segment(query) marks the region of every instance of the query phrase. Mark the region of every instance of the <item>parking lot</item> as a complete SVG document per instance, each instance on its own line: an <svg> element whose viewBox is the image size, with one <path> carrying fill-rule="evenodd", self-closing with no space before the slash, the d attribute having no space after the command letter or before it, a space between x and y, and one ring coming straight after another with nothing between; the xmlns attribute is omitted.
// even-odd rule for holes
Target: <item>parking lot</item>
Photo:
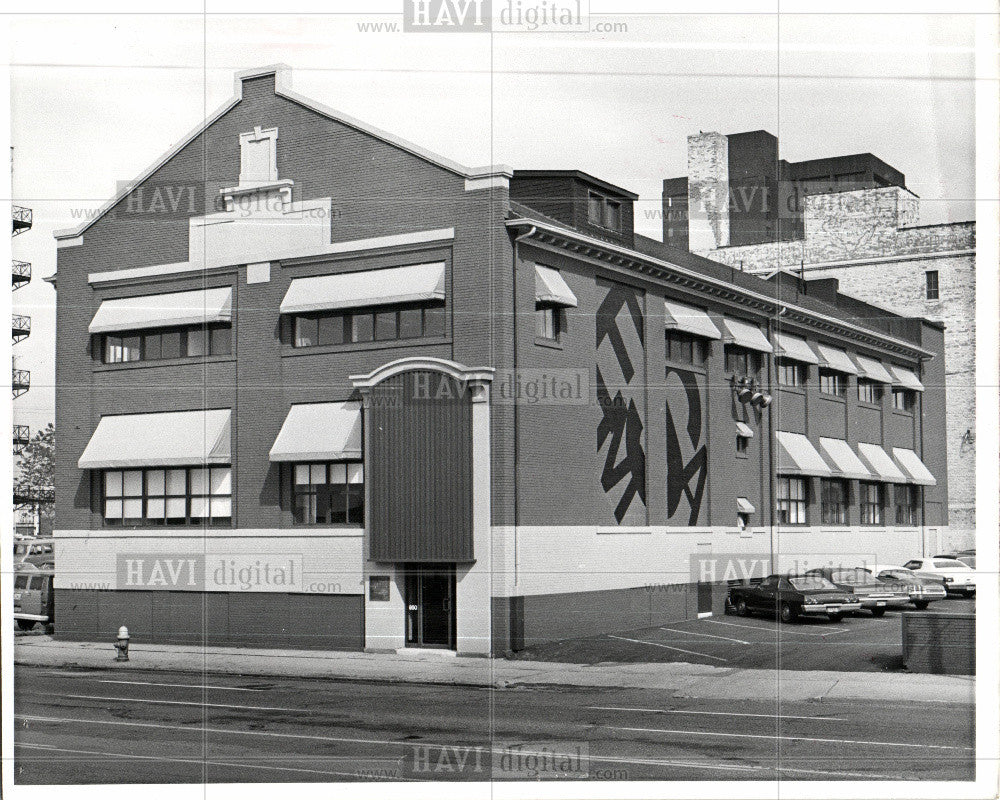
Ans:
<svg viewBox="0 0 1000 800"><path fill-rule="evenodd" d="M802 619L789 625L761 615L744 618L730 615L681 620L654 627L532 646L516 654L517 659L585 663L616 662L634 663L657 662L683 662L728 667L798 670L829 670L859 672L904 671L901 650L901 612L890 612L878 620L865 611L833 623L826 619ZM975 599L948 598L917 614L932 614L937 611L975 613Z"/></svg>

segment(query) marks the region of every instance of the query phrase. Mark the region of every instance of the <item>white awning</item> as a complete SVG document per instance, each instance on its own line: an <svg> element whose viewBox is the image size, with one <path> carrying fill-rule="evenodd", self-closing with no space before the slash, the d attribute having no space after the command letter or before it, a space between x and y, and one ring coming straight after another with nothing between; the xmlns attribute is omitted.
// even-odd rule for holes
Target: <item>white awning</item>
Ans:
<svg viewBox="0 0 1000 800"><path fill-rule="evenodd" d="M209 289L132 297L103 301L88 328L90 334L190 325L199 325L217 322L230 322L232 314L232 287Z"/></svg>
<svg viewBox="0 0 1000 800"><path fill-rule="evenodd" d="M737 436L747 438L754 438L754 431L749 425L741 421L736 421Z"/></svg>
<svg viewBox="0 0 1000 800"><path fill-rule="evenodd" d="M392 268L350 272L293 279L280 306L280 313L285 314L440 300L445 300L445 263L439 262Z"/></svg>
<svg viewBox="0 0 1000 800"><path fill-rule="evenodd" d="M277 462L323 460L361 459L363 454L362 447L362 415L360 402L343 402L300 404L292 406L270 451L269 460Z"/></svg>
<svg viewBox="0 0 1000 800"><path fill-rule="evenodd" d="M705 310L670 300L665 300L665 324L667 328L714 340L721 339L722 335Z"/></svg>
<svg viewBox="0 0 1000 800"><path fill-rule="evenodd" d="M742 321L724 317L723 324L728 333L722 337L725 342L737 345L745 348L762 352L773 352L773 348L757 325Z"/></svg>
<svg viewBox="0 0 1000 800"><path fill-rule="evenodd" d="M777 456L777 473L788 475L802 475L828 477L832 476L832 471L805 435L781 431L777 431L775 435L779 446Z"/></svg>
<svg viewBox="0 0 1000 800"><path fill-rule="evenodd" d="M756 513L756 509L748 499L744 497L737 497L737 509L739 513L750 514Z"/></svg>
<svg viewBox="0 0 1000 800"><path fill-rule="evenodd" d="M535 295L536 303L542 303L552 305L574 308L578 306L577 298L559 272L552 268L535 264Z"/></svg>
<svg viewBox="0 0 1000 800"><path fill-rule="evenodd" d="M876 444L866 443L858 443L858 451L863 461L872 473L884 482L901 483L906 482L906 477L882 447Z"/></svg>
<svg viewBox="0 0 1000 800"><path fill-rule="evenodd" d="M858 369L844 350L819 343L818 348L820 359L820 365L826 368L843 373L857 375Z"/></svg>
<svg viewBox="0 0 1000 800"><path fill-rule="evenodd" d="M822 437L819 440L821 449L826 457L827 462L832 464L834 468L834 476L850 479L869 480L876 478L865 466L861 460L848 443L844 440Z"/></svg>
<svg viewBox="0 0 1000 800"><path fill-rule="evenodd" d="M163 466L192 466L202 464L231 464L230 409L224 409L189 411L110 416L103 416L78 462L79 469L104 469Z"/></svg>
<svg viewBox="0 0 1000 800"><path fill-rule="evenodd" d="M921 381L914 372L906 368L894 365L891 365L891 370L896 378L895 384L914 391L923 392L925 388Z"/></svg>
<svg viewBox="0 0 1000 800"><path fill-rule="evenodd" d="M893 455L896 461L908 478L907 482L920 485L936 485L936 480L917 454L913 450L901 448L893 448Z"/></svg>
<svg viewBox="0 0 1000 800"><path fill-rule="evenodd" d="M805 339L800 337L784 333L776 333L776 345L775 352L778 356L803 363L818 364L819 359Z"/></svg>
<svg viewBox="0 0 1000 800"><path fill-rule="evenodd" d="M870 380L891 385L897 382L882 363L874 359L861 355L857 355L856 360L862 376Z"/></svg>

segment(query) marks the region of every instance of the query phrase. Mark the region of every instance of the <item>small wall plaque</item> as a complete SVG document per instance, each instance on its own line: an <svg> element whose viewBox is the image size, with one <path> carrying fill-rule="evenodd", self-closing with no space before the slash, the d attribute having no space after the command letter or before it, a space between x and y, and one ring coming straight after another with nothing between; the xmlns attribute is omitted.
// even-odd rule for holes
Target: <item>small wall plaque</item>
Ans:
<svg viewBox="0 0 1000 800"><path fill-rule="evenodd" d="M384 601L386 602L390 600L390 576L378 576L374 575L369 577L369 601Z"/></svg>

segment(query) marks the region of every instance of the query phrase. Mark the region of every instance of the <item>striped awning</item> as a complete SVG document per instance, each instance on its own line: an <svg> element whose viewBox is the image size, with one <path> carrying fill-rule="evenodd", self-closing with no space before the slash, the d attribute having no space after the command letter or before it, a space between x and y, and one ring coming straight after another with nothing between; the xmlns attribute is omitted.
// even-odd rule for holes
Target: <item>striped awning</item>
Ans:
<svg viewBox="0 0 1000 800"><path fill-rule="evenodd" d="M892 453L895 460L907 477L907 482L919 485L936 485L936 480L932 474L917 454L913 450L902 448L893 448Z"/></svg>
<svg viewBox="0 0 1000 800"><path fill-rule="evenodd" d="M787 475L797 475L829 477L833 474L831 469L805 435L781 431L774 433L778 444L777 461L777 473Z"/></svg>
<svg viewBox="0 0 1000 800"><path fill-rule="evenodd" d="M705 310L677 302L673 300L665 300L665 324L667 328L714 340L721 339L722 335Z"/></svg>
<svg viewBox="0 0 1000 800"><path fill-rule="evenodd" d="M857 375L859 371L845 350L827 345L819 344L818 348L820 360L820 365L831 370L848 374Z"/></svg>
<svg viewBox="0 0 1000 800"><path fill-rule="evenodd" d="M861 376L870 380L891 385L898 382L889 372L884 365L880 362L862 355L857 355L856 360L859 367Z"/></svg>
<svg viewBox="0 0 1000 800"><path fill-rule="evenodd" d="M139 296L103 301L87 329L92 334L191 325L201 325L218 322L230 322L232 314L232 287L221 287L210 289Z"/></svg>
<svg viewBox="0 0 1000 800"><path fill-rule="evenodd" d="M756 509L747 497L737 497L737 513L752 514L756 513Z"/></svg>
<svg viewBox="0 0 1000 800"><path fill-rule="evenodd" d="M800 337L785 333L777 333L775 337L776 341L775 354L783 358L809 364L819 364L819 359L805 339Z"/></svg>
<svg viewBox="0 0 1000 800"><path fill-rule="evenodd" d="M858 443L858 452L869 471L882 481L894 483L906 483L906 477L889 455L881 446L871 443Z"/></svg>
<svg viewBox="0 0 1000 800"><path fill-rule="evenodd" d="M445 262L438 262L391 268L348 272L293 279L280 305L280 313L285 314L440 300L445 300Z"/></svg>
<svg viewBox="0 0 1000 800"><path fill-rule="evenodd" d="M292 406L269 453L269 460L276 462L361 459L363 455L362 446L362 411L360 402L347 401L343 402L299 404Z"/></svg>
<svg viewBox="0 0 1000 800"><path fill-rule="evenodd" d="M754 431L749 425L741 421L736 421L737 436L747 438L754 438Z"/></svg>
<svg viewBox="0 0 1000 800"><path fill-rule="evenodd" d="M559 272L553 268L535 264L535 298L537 303L574 308L578 306L577 298Z"/></svg>
<svg viewBox="0 0 1000 800"><path fill-rule="evenodd" d="M895 365L890 365L891 370L896 379L895 385L918 392L923 392L925 388L921 381L913 371L906 368Z"/></svg>
<svg viewBox="0 0 1000 800"><path fill-rule="evenodd" d="M773 348L757 325L747 322L724 317L723 324L726 330L723 339L726 343L761 352L773 352Z"/></svg>
<svg viewBox="0 0 1000 800"><path fill-rule="evenodd" d="M195 466L201 464L231 464L231 409L215 409L158 413L106 416L102 417L78 462L79 469L104 469L167 466Z"/></svg>
<svg viewBox="0 0 1000 800"><path fill-rule="evenodd" d="M821 437L819 441L821 449L828 463L833 465L833 471L835 476L848 479L871 480L876 477L865 466L858 456L846 441L832 438Z"/></svg>

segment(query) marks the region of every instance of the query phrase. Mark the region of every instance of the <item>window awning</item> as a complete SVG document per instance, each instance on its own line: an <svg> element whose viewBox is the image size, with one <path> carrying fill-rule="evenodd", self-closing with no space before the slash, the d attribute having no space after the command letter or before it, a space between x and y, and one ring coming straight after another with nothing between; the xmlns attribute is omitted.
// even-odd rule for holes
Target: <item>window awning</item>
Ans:
<svg viewBox="0 0 1000 800"><path fill-rule="evenodd" d="M866 443L858 443L858 451L863 461L872 473L879 479L886 482L899 483L906 482L906 477L882 447L876 444Z"/></svg>
<svg viewBox="0 0 1000 800"><path fill-rule="evenodd" d="M362 414L360 402L343 402L299 404L292 406L270 451L269 460L276 462L322 460L361 459L363 455L362 446Z"/></svg>
<svg viewBox="0 0 1000 800"><path fill-rule="evenodd" d="M865 466L861 460L848 443L844 440L823 437L819 439L821 449L828 462L834 466L834 476L848 479L871 480L876 477Z"/></svg>
<svg viewBox="0 0 1000 800"><path fill-rule="evenodd" d="M110 416L103 416L78 462L79 469L104 469L163 466L191 466L201 464L231 464L231 413L229 409L189 411Z"/></svg>
<svg viewBox="0 0 1000 800"><path fill-rule="evenodd" d="M722 335L705 310L670 300L665 300L665 324L667 328L706 338L717 340L722 338Z"/></svg>
<svg viewBox="0 0 1000 800"><path fill-rule="evenodd" d="M776 333L776 355L803 363L814 364L819 364L819 359L805 339L785 333Z"/></svg>
<svg viewBox="0 0 1000 800"><path fill-rule="evenodd" d="M777 456L777 473L787 475L799 475L828 477L832 476L832 471L809 440L804 435L789 432L777 431L775 435L779 446Z"/></svg>
<svg viewBox="0 0 1000 800"><path fill-rule="evenodd" d="M740 421L736 421L737 436L747 438L754 438L754 430L747 424Z"/></svg>
<svg viewBox="0 0 1000 800"><path fill-rule="evenodd" d="M748 499L744 497L737 497L737 509L738 513L751 514L756 513L756 509Z"/></svg>
<svg viewBox="0 0 1000 800"><path fill-rule="evenodd" d="M856 360L860 370L860 374L867 379L891 385L898 382L890 373L882 363L876 360L861 355L857 355Z"/></svg>
<svg viewBox="0 0 1000 800"><path fill-rule="evenodd" d="M440 300L445 300L445 263L439 262L383 269L350 272L293 279L280 305L280 313L285 314Z"/></svg>
<svg viewBox="0 0 1000 800"><path fill-rule="evenodd" d="M896 461L908 478L907 482L920 485L936 485L936 480L917 454L913 450L902 448L893 448L893 455Z"/></svg>
<svg viewBox="0 0 1000 800"><path fill-rule="evenodd" d="M762 352L773 352L773 348L758 326L747 322L724 317L723 324L727 332L723 337L723 341L745 348Z"/></svg>
<svg viewBox="0 0 1000 800"><path fill-rule="evenodd" d="M217 322L230 322L232 314L232 287L209 289L132 297L103 301L88 328L90 334L189 325L199 325Z"/></svg>
<svg viewBox="0 0 1000 800"><path fill-rule="evenodd" d="M923 392L925 388L921 381L914 372L906 368L894 365L891 365L891 370L896 378L895 384L904 388L919 392Z"/></svg>
<svg viewBox="0 0 1000 800"><path fill-rule="evenodd" d="M825 345L819 343L818 348L820 359L820 365L829 369L843 373L857 375L859 371L845 350Z"/></svg>
<svg viewBox="0 0 1000 800"><path fill-rule="evenodd" d="M577 298L559 272L552 268L535 264L535 295L536 303L541 303L574 308L578 306Z"/></svg>

